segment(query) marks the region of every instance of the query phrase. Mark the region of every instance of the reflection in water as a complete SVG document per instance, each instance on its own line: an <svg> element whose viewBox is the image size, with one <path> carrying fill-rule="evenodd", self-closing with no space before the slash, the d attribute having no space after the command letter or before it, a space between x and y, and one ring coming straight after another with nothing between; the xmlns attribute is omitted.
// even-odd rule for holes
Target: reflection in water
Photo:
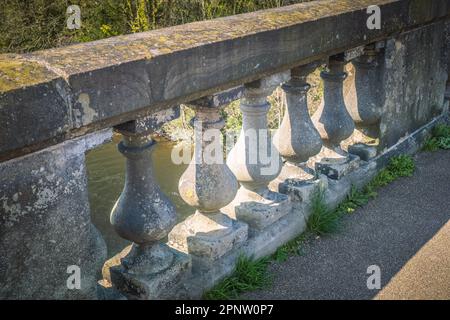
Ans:
<svg viewBox="0 0 450 320"><path fill-rule="evenodd" d="M111 257L123 249L129 242L119 237L115 232L109 221L110 213L123 188L125 173L125 159L117 150L117 144L121 139L115 135L113 141L91 151L87 155L88 184L92 221L102 234L108 246L108 257ZM171 161L171 150L176 145L172 142L163 141L157 143L152 153L155 177L161 189L175 205L177 210L179 221L183 220L194 211L191 207L187 206L181 198L178 192L178 182L180 177L187 167L184 164L176 165Z"/></svg>

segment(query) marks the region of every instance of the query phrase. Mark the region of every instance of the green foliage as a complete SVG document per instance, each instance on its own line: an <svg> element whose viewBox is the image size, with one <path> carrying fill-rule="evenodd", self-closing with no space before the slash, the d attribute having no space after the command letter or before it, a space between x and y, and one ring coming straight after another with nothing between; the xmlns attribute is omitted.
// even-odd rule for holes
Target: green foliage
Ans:
<svg viewBox="0 0 450 320"><path fill-rule="evenodd" d="M311 232L320 235L329 234L334 232L338 230L340 219L343 213L339 210L330 210L325 203L324 198L324 191L321 189L317 189L314 193L311 200L311 214L307 222L307 229Z"/></svg>
<svg viewBox="0 0 450 320"><path fill-rule="evenodd" d="M439 145L439 141L436 137L432 137L425 141L425 142L422 148L423 151L432 152L436 151L440 148Z"/></svg>
<svg viewBox="0 0 450 320"><path fill-rule="evenodd" d="M293 3L306 1L304 0L165 0L30 0L25 1L11 0L3 0L0 12L0 53L7 52L26 52L79 42L92 41L112 36L144 31L197 21L286 5ZM80 30L70 30L66 28L66 10L69 5L78 5L81 10L81 17L82 25Z"/></svg>
<svg viewBox="0 0 450 320"><path fill-rule="evenodd" d="M376 188L382 187L390 183L395 180L396 177L388 170L387 169L383 169L376 175L374 179L370 182L366 188L373 190L378 189Z"/></svg>
<svg viewBox="0 0 450 320"><path fill-rule="evenodd" d="M64 43L67 32L64 32L66 24L65 17L66 10L69 5L69 1L38 0L30 1L4 0L0 6L0 52L21 52L34 50L56 46Z"/></svg>
<svg viewBox="0 0 450 320"><path fill-rule="evenodd" d="M415 167L414 160L411 156L407 155L402 155L394 157L393 157L387 167L387 169L394 178L395 179L399 177L408 177L412 176L415 170Z"/></svg>
<svg viewBox="0 0 450 320"><path fill-rule="evenodd" d="M231 299L237 299L241 293L264 288L271 283L271 279L268 273L267 268L270 261L269 258L265 258L254 261L241 255L238 259L235 271L231 276L224 279L211 290L204 294L203 298L208 300Z"/></svg>
<svg viewBox="0 0 450 320"><path fill-rule="evenodd" d="M450 149L450 137L444 137L439 139L439 146L441 149L448 150Z"/></svg>
<svg viewBox="0 0 450 320"><path fill-rule="evenodd" d="M437 142L439 148L447 150L450 149L450 126L448 125L441 124L441 125L436 126L433 131L433 132L434 137L438 140L438 144Z"/></svg>
<svg viewBox="0 0 450 320"><path fill-rule="evenodd" d="M276 252L272 255L272 259L278 262L283 262L287 260L289 256L297 255L301 255L302 253L301 248L302 245L305 241L308 235L302 234L286 243L282 246L278 248Z"/></svg>
<svg viewBox="0 0 450 320"><path fill-rule="evenodd" d="M225 123L224 131L231 131L238 132L241 130L242 124L242 113L239 106L239 101L235 101L226 106L225 108L221 109L221 114L224 119Z"/></svg>
<svg viewBox="0 0 450 320"><path fill-rule="evenodd" d="M335 210L329 210L324 202L323 193L319 191L314 194L312 200L312 212L307 224L308 230L318 235L327 234L334 232L339 229L340 218L346 214L351 214L358 208L365 205L373 198L377 195L376 190L384 186L401 177L409 177L414 173L415 167L414 161L412 157L408 155L400 155L391 159L387 167L379 172L362 190L358 190L354 185L346 198Z"/></svg>
<svg viewBox="0 0 450 320"><path fill-rule="evenodd" d="M450 148L450 126L442 124L435 126L432 132L432 137L425 141L424 145L422 149L424 151L430 151L430 152L439 150L440 149L449 150Z"/></svg>
<svg viewBox="0 0 450 320"><path fill-rule="evenodd" d="M440 138L441 137L450 137L450 125L440 124L433 128L433 136L436 137Z"/></svg>
<svg viewBox="0 0 450 320"><path fill-rule="evenodd" d="M301 235L288 242L282 246L271 256L254 261L242 255L238 259L235 270L232 275L224 279L212 289L204 294L203 299L216 300L223 299L227 300L232 299L238 299L242 293L267 287L271 282L271 277L267 269L271 260L282 262L286 261L289 256L301 254L301 246L307 239L307 234L301 234Z"/></svg>
<svg viewBox="0 0 450 320"><path fill-rule="evenodd" d="M363 206L367 204L371 198L373 198L376 194L372 192L368 192L359 190L354 186L352 186L350 193L347 195L346 200L339 205L336 210L340 212L340 215L353 213L356 209Z"/></svg>
<svg viewBox="0 0 450 320"><path fill-rule="evenodd" d="M400 155L392 158L388 166L384 169L379 172L365 187L363 191L364 193L373 198L377 195L376 190L388 184L401 177L407 177L411 176L414 172L415 168L414 160L411 156L407 155Z"/></svg>

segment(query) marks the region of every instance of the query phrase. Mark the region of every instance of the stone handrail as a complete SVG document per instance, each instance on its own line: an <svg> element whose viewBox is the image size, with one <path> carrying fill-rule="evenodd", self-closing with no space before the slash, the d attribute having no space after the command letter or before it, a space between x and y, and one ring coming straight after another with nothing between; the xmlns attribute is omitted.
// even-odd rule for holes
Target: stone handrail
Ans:
<svg viewBox="0 0 450 320"><path fill-rule="evenodd" d="M448 0L320 0L269 10L261 11L130 35L120 36L98 41L20 55L0 55L0 161L43 148L61 141L138 118L149 113L258 79L264 76L385 38L420 25L448 16L450 12L450 5ZM370 30L365 26L368 18L367 7L375 4L380 7L382 14L382 28Z"/></svg>
<svg viewBox="0 0 450 320"><path fill-rule="evenodd" d="M414 152L434 124L446 118L449 104L444 101L449 50L445 41L445 28L450 29L450 0L319 0L311 2L54 49L19 55L0 55L0 258L0 298L107 298L154 299L180 297L197 297L232 271L240 254L255 258L273 253L277 247L304 231L310 212L310 198L319 187L324 192L327 204L332 208L349 192L352 185L363 186L396 151ZM107 256L104 241L90 221L85 162L85 152L111 138L111 127L123 137L118 149L126 158L126 180L124 188L111 213L111 222L118 234L133 244L105 263L101 285L96 285L97 275ZM176 225L176 209L161 191L153 176L150 154L156 142L152 138L153 129L178 116L175 106L183 102L196 112L193 122L195 141L194 156L179 182L179 192L185 202L196 209L195 213ZM243 117L242 130L225 163L204 161L208 152L214 148L216 159L223 160L220 130L224 124L219 108L238 98ZM271 106L267 98L281 84L287 108L281 125L272 138L267 123L267 114ZM308 75L323 63L327 67L320 73L324 86L323 101L312 117L308 111ZM367 7L377 5L381 11L381 29L367 28ZM379 140L377 146L368 144L363 135ZM79 272L81 285L74 278L66 279L71 272Z"/></svg>

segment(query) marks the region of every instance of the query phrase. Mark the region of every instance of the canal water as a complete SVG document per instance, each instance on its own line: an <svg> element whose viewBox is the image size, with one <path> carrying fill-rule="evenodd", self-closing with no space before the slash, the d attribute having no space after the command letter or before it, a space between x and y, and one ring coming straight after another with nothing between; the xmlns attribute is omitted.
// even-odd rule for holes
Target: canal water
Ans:
<svg viewBox="0 0 450 320"><path fill-rule="evenodd" d="M125 175L125 158L121 155L117 149L117 145L120 140L118 136L114 136L112 141L88 152L86 157L87 163L89 196L92 220L94 224L102 234L107 244L108 250L108 258L121 251L129 242L119 237L115 232L110 223L110 213L123 188ZM160 141L155 146L151 156L153 161L155 177L162 191L166 194L176 207L179 221L183 220L189 215L193 213L193 209L184 203L179 194L178 189L178 183L179 179L188 165L175 165L171 160L171 153L176 144L169 141Z"/></svg>

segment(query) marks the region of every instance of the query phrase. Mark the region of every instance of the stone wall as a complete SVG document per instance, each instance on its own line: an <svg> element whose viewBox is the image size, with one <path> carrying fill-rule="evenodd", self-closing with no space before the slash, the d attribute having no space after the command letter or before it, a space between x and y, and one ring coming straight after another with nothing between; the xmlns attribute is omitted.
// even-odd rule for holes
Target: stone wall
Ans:
<svg viewBox="0 0 450 320"><path fill-rule="evenodd" d="M447 78L446 63L444 56L445 40L445 26L443 21L434 24L404 33L386 42L384 66L384 73L381 84L384 92L384 103L380 126L380 150L389 147L396 143L400 138L405 137L443 112L445 86Z"/></svg>
<svg viewBox="0 0 450 320"><path fill-rule="evenodd" d="M41 151L5 162L0 164L0 298L6 299L96 299L96 280L102 265L106 258L106 246L102 237L91 223L89 207L84 152L88 149L103 142L110 134L105 133L91 135L80 139L68 141ZM81 272L81 290L68 290L67 281L72 272L67 274L68 266L77 265Z"/></svg>

